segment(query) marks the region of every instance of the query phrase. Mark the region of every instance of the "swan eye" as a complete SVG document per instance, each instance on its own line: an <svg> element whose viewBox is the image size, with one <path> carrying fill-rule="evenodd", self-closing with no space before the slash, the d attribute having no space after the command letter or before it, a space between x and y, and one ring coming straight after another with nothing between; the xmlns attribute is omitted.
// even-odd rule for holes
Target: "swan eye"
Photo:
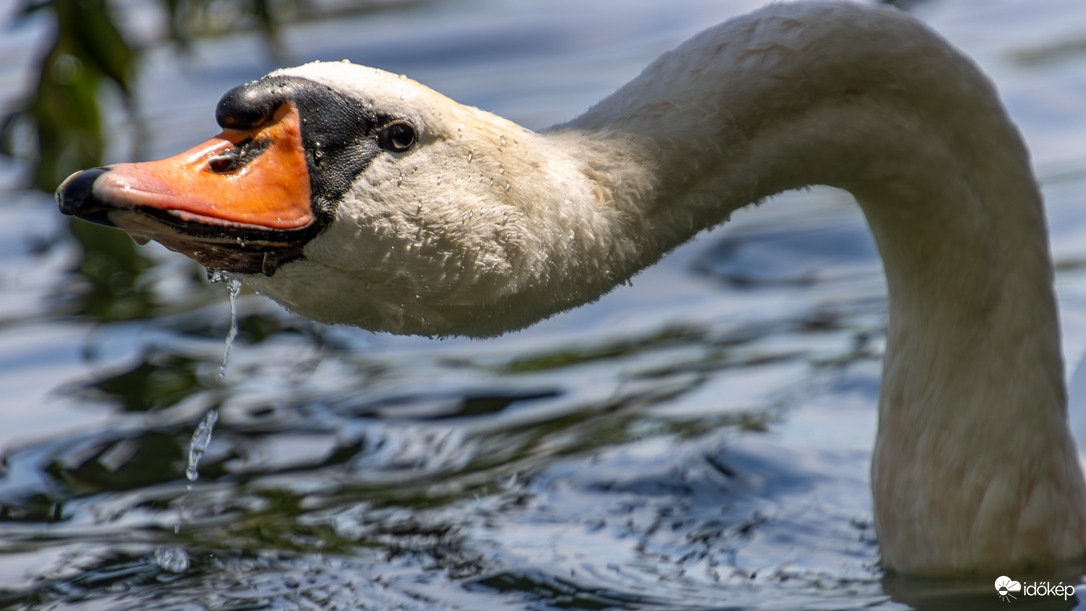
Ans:
<svg viewBox="0 0 1086 611"><path fill-rule="evenodd" d="M413 146L416 141L416 133L414 127L410 124L404 121L398 121L389 125L382 130L379 135L379 143L382 148L393 151L400 152L405 151Z"/></svg>

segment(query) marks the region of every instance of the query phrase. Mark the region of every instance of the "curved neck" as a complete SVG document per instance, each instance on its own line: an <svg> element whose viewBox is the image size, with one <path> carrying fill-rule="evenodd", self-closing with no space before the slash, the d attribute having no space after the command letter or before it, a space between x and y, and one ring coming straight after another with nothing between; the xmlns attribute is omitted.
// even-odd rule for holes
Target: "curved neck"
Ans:
<svg viewBox="0 0 1086 611"><path fill-rule="evenodd" d="M636 270L702 229L722 222L736 209L776 193L810 184L825 184L850 190L862 207L883 258L890 294L890 322L880 402L880 422L872 468L876 521L886 566L906 571L935 573L1053 563L1082 553L1086 539L1083 482L1067 427L1063 373L1044 214L1025 149L991 85L968 60L907 16L894 11L843 5L778 5L705 32L649 66L639 77L558 132L591 134L594 140L612 143L612 165L592 170L616 186L647 175L649 184L616 207L634 209L662 240L650 249L620 264ZM632 161L615 168L614 157Z"/></svg>

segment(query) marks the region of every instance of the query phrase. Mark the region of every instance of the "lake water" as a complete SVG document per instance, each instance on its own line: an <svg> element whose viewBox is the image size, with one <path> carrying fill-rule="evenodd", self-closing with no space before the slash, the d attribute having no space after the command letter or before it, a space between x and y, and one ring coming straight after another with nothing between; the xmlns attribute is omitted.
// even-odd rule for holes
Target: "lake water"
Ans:
<svg viewBox="0 0 1086 611"><path fill-rule="evenodd" d="M239 298L240 333L222 380L217 379L230 317L226 288L206 283L202 268L153 244L138 250L145 260L130 270L111 271L111 258L88 259L49 195L19 189L19 167L4 159L0 177L0 607L18 609L428 609L989 608L998 604L991 583L886 580L878 567L867 474L874 429L886 301L880 265L858 210L847 195L826 188L787 194L690 243L601 300L521 332L485 341L402 338L307 322L250 293ZM652 58L700 29L761 5L757 1L473 0L354 12L288 27L277 55L251 34L199 41L187 57L164 45L145 52L139 92L144 130L138 146L147 159L174 154L218 132L212 112L221 93L282 65L343 58L407 74L457 99L538 128L570 118L636 74ZM1086 3L1076 0L934 0L913 3L912 11L973 56L995 80L1031 146L1048 205L1069 374L1086 349ZM44 39L46 23L32 22L0 34L0 103L6 105L33 77L29 50ZM190 490L184 471L195 424L213 407L220 413L217 429ZM110 161L129 160L138 130L112 111ZM159 547L183 549L192 559L188 569L171 573L154 561ZM140 4L123 4L138 32L154 27L155 14ZM107 231L92 238L127 247L127 236ZM1015 600L1064 608L1078 604L1051 599Z"/></svg>

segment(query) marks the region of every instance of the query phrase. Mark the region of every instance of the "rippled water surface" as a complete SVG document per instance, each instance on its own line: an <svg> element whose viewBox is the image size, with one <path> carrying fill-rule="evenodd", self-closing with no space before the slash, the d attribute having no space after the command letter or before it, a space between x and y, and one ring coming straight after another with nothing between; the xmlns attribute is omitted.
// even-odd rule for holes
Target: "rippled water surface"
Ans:
<svg viewBox="0 0 1086 611"><path fill-rule="evenodd" d="M58 215L51 196L19 189L19 168L4 160L0 175L0 606L18 609L583 609L620 608L988 608L999 603L988 580L982 583L887 581L879 570L867 478L885 320L885 291L877 253L849 196L823 188L782 196L684 247L599 302L497 340L400 338L308 323L249 293L239 297L239 334L223 379L217 379L229 323L227 291L188 260L153 245L138 248L143 260L122 270L103 251L132 248L121 232L91 230ZM199 41L185 57L166 45L146 51L141 82L142 133L112 111L110 161L171 155L215 133L213 106L224 91L284 64L345 58L407 74L453 97L537 128L571 117L637 73L652 58L699 29L760 5L750 0L476 2L418 3L290 26L276 55L250 34ZM973 55L998 84L1032 148L1049 206L1069 371L1086 346L1086 4L1079 0L932 0L911 5L914 12ZM44 39L45 23L32 22L0 34L0 102L7 103L33 79L29 50ZM191 489L185 474L193 429L212 407L220 419ZM183 549L192 565L174 573L154 560L157 549ZM153 11L127 3L132 28L152 28Z"/></svg>

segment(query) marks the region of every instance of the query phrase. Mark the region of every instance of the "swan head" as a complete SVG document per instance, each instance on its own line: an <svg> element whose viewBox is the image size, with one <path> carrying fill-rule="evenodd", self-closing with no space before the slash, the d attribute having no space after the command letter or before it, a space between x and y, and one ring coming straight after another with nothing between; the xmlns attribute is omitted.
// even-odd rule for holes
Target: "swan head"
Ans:
<svg viewBox="0 0 1086 611"><path fill-rule="evenodd" d="M543 306L537 296L557 274L546 245L575 220L556 212L558 205L523 182L579 174L566 166L575 163L548 147L541 136L494 115L455 102L406 77L344 62L318 62L276 72L227 92L219 103L215 116L223 131L212 139L172 158L144 163L123 163L73 174L56 191L62 212L123 229L139 242L154 240L213 269L226 271L295 312L323 322L350 324L377 331L431 335L492 335L523 326L572 304ZM551 194L592 196L591 186L552 184ZM527 222L541 216L554 217L551 223Z"/></svg>

